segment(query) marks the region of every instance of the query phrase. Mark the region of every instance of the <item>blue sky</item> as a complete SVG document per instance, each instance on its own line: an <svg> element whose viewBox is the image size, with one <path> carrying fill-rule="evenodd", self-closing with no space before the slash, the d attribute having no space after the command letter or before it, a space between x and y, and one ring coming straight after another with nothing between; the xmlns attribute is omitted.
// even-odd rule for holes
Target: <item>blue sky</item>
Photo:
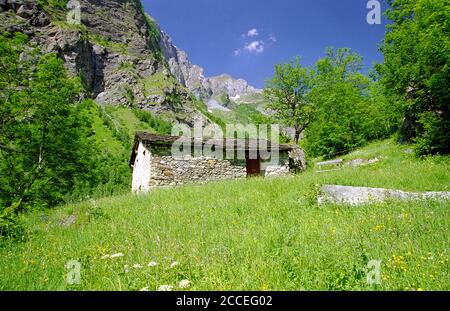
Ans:
<svg viewBox="0 0 450 311"><path fill-rule="evenodd" d="M296 56L301 56L303 65L312 65L318 58L323 57L326 46L349 47L363 56L367 71L375 61L380 63L383 59L377 48L384 36L386 20L383 16L381 25L369 25L365 19L370 10L366 8L368 0L142 0L145 10L159 22L161 26L172 38L175 45L187 52L191 61L203 67L207 77L227 73L237 78L244 78L252 85L262 88L266 80L272 76L274 64L285 62Z"/></svg>

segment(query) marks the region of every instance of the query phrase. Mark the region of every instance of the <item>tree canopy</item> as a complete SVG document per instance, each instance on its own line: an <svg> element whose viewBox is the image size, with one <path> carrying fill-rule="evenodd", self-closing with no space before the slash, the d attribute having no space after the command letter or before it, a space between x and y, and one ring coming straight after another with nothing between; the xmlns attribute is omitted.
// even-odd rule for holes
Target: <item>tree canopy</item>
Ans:
<svg viewBox="0 0 450 311"><path fill-rule="evenodd" d="M390 0L386 15L392 22L387 28L386 36L381 49L385 58L384 64L378 67L386 93L395 96L401 100L401 107L404 116L404 120L400 133L403 139L417 142L417 154L449 153L450 149L450 118L449 114L450 94L449 90L450 80L449 70L450 60L450 7L447 0Z"/></svg>
<svg viewBox="0 0 450 311"><path fill-rule="evenodd" d="M274 117L277 121L294 128L295 132L295 142L298 143L300 136L312 120L314 109L313 105L309 102L308 95L311 90L312 75L310 70L301 66L299 57L293 61L275 66L275 70L274 77L268 81L264 92L265 96L269 101L267 108L274 112Z"/></svg>
<svg viewBox="0 0 450 311"><path fill-rule="evenodd" d="M5 34L0 36L0 182L0 205L18 210L35 203L44 206L53 205L61 201L64 195L74 189L76 182L89 171L90 147L89 137L91 129L89 117L85 113L85 106L78 103L81 86L78 78L69 78L65 71L62 60L53 54L41 55L37 48L28 46L26 36L22 34Z"/></svg>
<svg viewBox="0 0 450 311"><path fill-rule="evenodd" d="M372 139L386 137L394 131L398 123L399 115L397 110L391 107L382 87L376 80L364 75L360 72L363 66L362 57L348 48L327 48L325 57L319 59L313 67L307 68L301 66L298 58L294 61L275 66L274 76L268 83L265 90L266 96L270 102L268 108L274 111L274 117L277 121L294 128L296 134L295 141L297 144L301 133L305 134L302 144L311 156L324 156L329 157L350 151Z"/></svg>

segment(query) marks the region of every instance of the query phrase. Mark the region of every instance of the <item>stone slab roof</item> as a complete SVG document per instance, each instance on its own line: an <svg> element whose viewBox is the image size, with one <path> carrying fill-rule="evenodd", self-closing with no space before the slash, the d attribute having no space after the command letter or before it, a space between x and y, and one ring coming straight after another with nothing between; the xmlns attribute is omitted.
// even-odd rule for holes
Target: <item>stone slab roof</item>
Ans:
<svg viewBox="0 0 450 311"><path fill-rule="evenodd" d="M160 135L144 132L136 132L132 153L130 161L130 165L132 165L135 159L138 146L140 141L154 146L165 146L170 147L174 142L179 141L191 142L192 145L206 144L223 145L225 150L231 147L239 151L243 150L247 151L254 150L259 150L258 140L254 139L238 139L228 138L222 139L200 138L173 136ZM267 147L263 146L267 151L271 151L272 146L277 146L279 151L290 151L297 148L295 145L285 144L273 145L269 140L266 145Z"/></svg>

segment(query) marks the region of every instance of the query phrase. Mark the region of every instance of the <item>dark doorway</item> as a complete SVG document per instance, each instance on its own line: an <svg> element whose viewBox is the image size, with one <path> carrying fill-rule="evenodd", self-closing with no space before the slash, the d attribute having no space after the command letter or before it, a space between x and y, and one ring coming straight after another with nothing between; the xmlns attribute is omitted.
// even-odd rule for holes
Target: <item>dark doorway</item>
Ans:
<svg viewBox="0 0 450 311"><path fill-rule="evenodd" d="M260 176L261 174L260 162L260 158L258 156L258 159L251 159L247 158L246 161L247 177L253 177Z"/></svg>

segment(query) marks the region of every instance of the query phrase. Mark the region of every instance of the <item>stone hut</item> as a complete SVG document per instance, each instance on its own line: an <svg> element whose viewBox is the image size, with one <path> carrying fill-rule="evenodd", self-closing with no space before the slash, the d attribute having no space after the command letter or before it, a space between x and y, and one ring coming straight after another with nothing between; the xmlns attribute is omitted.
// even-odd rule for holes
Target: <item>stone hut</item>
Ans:
<svg viewBox="0 0 450 311"><path fill-rule="evenodd" d="M130 166L133 170L132 192L144 192L156 187L167 186L173 186L191 183L202 183L215 180L242 178L257 176L280 176L304 170L306 166L305 154L302 150L295 146L285 144L275 145L266 140L216 139L200 139L187 137L162 136L139 131L136 135L130 161Z"/></svg>

